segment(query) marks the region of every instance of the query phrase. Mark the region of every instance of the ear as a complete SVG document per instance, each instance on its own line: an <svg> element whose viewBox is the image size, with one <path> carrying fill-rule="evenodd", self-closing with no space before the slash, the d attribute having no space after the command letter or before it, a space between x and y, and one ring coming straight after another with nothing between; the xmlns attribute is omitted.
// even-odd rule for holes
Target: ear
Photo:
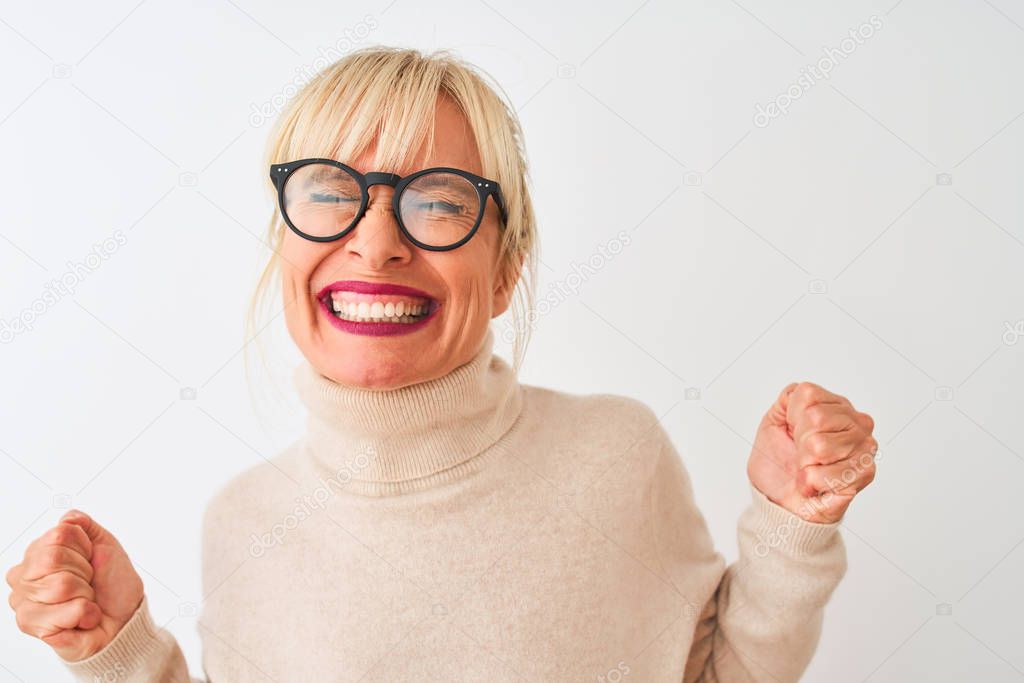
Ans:
<svg viewBox="0 0 1024 683"><path fill-rule="evenodd" d="M507 261L505 266L499 270L495 282L492 304L492 318L498 317L507 310L511 302L511 298L522 271L523 257L519 255L510 265Z"/></svg>

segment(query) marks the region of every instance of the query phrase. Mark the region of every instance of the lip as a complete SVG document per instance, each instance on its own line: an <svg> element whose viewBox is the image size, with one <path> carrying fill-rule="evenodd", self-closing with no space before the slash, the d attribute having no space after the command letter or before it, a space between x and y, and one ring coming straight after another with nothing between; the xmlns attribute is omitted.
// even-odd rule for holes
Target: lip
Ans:
<svg viewBox="0 0 1024 683"><path fill-rule="evenodd" d="M317 299L322 312L333 327L349 333L370 336L386 336L406 334L419 330L435 318L441 306L439 301L422 290L406 286L389 283L373 283L362 281L337 281L321 289L317 295ZM327 303L333 291L347 291L366 294L386 294L418 297L429 300L431 309L425 317L413 323L365 322L354 322L338 318Z"/></svg>
<svg viewBox="0 0 1024 683"><path fill-rule="evenodd" d="M389 283L376 283L364 281L345 281L333 282L321 289L316 296L321 300L334 291L347 291L364 294L401 295L429 299L433 302L437 299L424 291L411 287Z"/></svg>

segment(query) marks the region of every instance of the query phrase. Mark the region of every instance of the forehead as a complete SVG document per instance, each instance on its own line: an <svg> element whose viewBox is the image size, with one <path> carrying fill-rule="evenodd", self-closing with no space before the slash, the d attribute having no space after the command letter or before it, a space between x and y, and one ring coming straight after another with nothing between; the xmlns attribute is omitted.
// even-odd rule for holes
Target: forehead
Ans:
<svg viewBox="0 0 1024 683"><path fill-rule="evenodd" d="M457 105L446 98L440 97L435 109L434 134L433 151L428 154L426 138L415 154L406 159L395 173L403 176L424 168L443 166L453 167L479 174L481 173L481 163L473 132L467 120ZM381 170L375 167L376 141L373 141L368 147L351 165L362 173Z"/></svg>

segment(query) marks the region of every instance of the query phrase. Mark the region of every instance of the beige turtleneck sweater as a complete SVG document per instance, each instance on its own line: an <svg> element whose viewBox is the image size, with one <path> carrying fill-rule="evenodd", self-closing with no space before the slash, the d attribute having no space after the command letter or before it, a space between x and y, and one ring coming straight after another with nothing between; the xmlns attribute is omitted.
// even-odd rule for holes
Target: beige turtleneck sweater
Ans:
<svg viewBox="0 0 1024 683"><path fill-rule="evenodd" d="M818 644L824 606L847 568L844 546L836 524L809 523L770 501L751 485L752 502L738 521L739 561L728 566L713 545L684 463L651 409L636 399L608 394L578 395L518 383L512 369L493 349L491 330L475 358L444 377L392 391L375 391L333 383L304 362L294 370L294 384L309 412L307 433L274 459L236 476L208 505L204 519L202 608L197 622L203 645L202 678L190 678L183 654L170 632L156 626L145 599L115 640L94 656L68 666L81 681L280 681L485 681L786 682L799 680Z"/></svg>

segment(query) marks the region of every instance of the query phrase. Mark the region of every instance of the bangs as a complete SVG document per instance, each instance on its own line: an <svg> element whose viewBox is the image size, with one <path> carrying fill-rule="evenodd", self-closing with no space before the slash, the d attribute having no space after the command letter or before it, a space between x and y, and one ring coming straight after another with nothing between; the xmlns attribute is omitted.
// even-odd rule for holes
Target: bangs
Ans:
<svg viewBox="0 0 1024 683"><path fill-rule="evenodd" d="M330 76L323 76L310 83L298 107L288 119L291 130L284 131L283 139L288 141L284 154L275 163L289 159L326 157L349 164L360 156L376 141L373 170L402 174L411 171L416 160L412 158L426 142L428 155L434 148L434 123L437 98L444 93L445 70L442 64L413 58L381 60L373 55L356 56L351 68Z"/></svg>

